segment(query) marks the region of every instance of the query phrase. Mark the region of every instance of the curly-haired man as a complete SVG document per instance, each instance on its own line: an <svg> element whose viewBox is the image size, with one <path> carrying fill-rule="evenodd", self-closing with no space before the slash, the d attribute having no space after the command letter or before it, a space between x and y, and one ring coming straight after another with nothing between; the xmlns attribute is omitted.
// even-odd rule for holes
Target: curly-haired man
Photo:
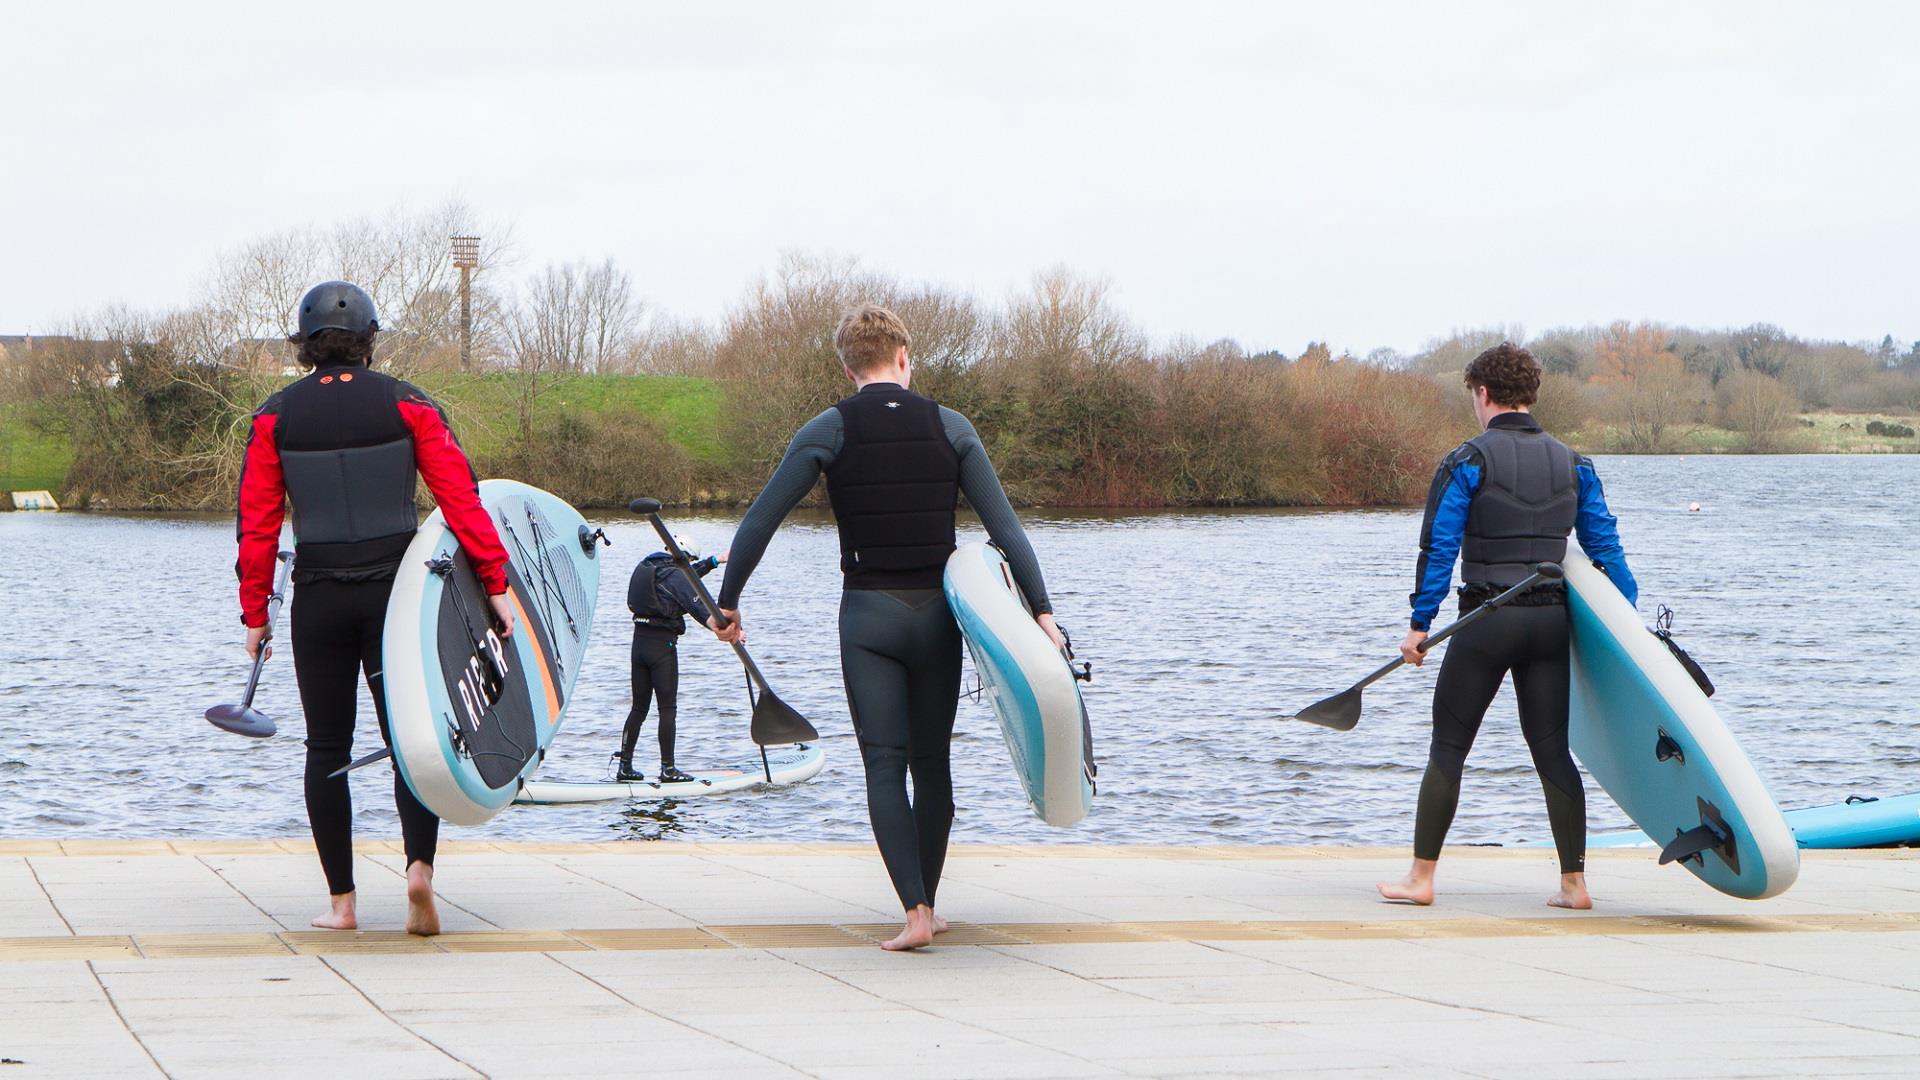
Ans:
<svg viewBox="0 0 1920 1080"><path fill-rule="evenodd" d="M1463 614L1530 576L1534 563L1564 560L1569 532L1632 603L1638 593L1593 464L1545 432L1528 412L1539 392L1540 367L1528 351L1505 341L1477 356L1464 371L1482 433L1448 454L1437 470L1426 505L1409 631L1400 648L1408 664L1422 665L1428 629L1449 589L1456 557L1462 559L1460 605ZM1569 747L1569 627L1564 584L1556 582L1531 589L1452 636L1436 685L1429 762L1420 788L1412 868L1405 880L1379 884L1384 898L1431 904L1437 860L1456 810L1465 760L1485 712L1508 672L1512 672L1521 726L1540 777L1561 869L1561 887L1549 905L1586 910L1592 906L1584 878L1586 825L1583 787Z"/></svg>

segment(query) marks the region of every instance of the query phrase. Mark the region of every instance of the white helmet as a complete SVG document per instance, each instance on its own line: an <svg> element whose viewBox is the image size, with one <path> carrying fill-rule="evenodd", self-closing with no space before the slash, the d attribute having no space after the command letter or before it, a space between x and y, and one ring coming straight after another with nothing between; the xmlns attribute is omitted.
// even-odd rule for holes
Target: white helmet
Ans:
<svg viewBox="0 0 1920 1080"><path fill-rule="evenodd" d="M701 557L701 552L697 543L689 535L678 533L673 536L674 543L685 553L689 560L696 561Z"/></svg>

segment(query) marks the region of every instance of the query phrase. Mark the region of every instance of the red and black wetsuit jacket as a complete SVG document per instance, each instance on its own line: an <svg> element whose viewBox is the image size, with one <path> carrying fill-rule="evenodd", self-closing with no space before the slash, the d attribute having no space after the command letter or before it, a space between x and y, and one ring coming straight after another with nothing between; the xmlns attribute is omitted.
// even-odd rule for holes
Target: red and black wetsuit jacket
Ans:
<svg viewBox="0 0 1920 1080"><path fill-rule="evenodd" d="M290 499L294 514L296 580L385 581L393 576L418 527L415 472L424 479L489 595L506 592L506 554L495 526L479 500L476 476L436 403L412 385L362 366L322 368L273 395L254 415L242 469L237 514L239 592L244 624L254 627L265 625L283 516Z"/></svg>

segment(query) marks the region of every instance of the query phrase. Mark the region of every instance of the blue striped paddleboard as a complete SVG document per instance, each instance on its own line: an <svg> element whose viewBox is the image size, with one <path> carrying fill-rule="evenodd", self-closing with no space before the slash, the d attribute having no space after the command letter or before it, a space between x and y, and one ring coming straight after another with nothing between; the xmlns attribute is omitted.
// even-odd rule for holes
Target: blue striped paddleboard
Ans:
<svg viewBox="0 0 1920 1080"><path fill-rule="evenodd" d="M1800 863L1793 833L1750 761L1702 691L1665 645L1649 631L1613 583L1572 544L1565 565L1571 625L1570 742L1582 765L1645 833L1704 882L1732 896L1756 900L1777 895L1793 885Z"/></svg>
<svg viewBox="0 0 1920 1080"><path fill-rule="evenodd" d="M383 633L384 683L394 761L414 795L439 818L464 826L484 823L512 801L558 731L572 696L594 615L600 572L595 550L598 535L571 505L545 491L514 480L481 481L478 492L509 556L507 579L516 622L512 636L503 641L493 629L486 596L468 559L438 509L422 524L396 575Z"/></svg>
<svg viewBox="0 0 1920 1080"><path fill-rule="evenodd" d="M1071 662L1037 624L999 549L977 542L959 546L948 560L943 581L946 595L974 663L984 693L1002 729L1016 774L1035 813L1049 825L1064 827L1078 823L1090 810L1094 793L1090 725Z"/></svg>
<svg viewBox="0 0 1920 1080"><path fill-rule="evenodd" d="M1920 792L1882 798L1853 796L1843 802L1788 811L1783 815L1801 849L1850 849L1920 843ZM1589 848L1653 847L1652 839L1639 830L1595 834L1589 838Z"/></svg>

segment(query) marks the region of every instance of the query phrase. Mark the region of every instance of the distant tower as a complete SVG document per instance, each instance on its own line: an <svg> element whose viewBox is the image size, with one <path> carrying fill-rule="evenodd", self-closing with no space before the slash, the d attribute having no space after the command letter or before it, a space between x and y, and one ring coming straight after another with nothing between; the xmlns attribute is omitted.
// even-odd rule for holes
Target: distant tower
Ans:
<svg viewBox="0 0 1920 1080"><path fill-rule="evenodd" d="M460 359L462 370L471 370L471 281L473 272L480 266L479 243L481 238L471 235L456 235L451 237L452 264L460 270Z"/></svg>

